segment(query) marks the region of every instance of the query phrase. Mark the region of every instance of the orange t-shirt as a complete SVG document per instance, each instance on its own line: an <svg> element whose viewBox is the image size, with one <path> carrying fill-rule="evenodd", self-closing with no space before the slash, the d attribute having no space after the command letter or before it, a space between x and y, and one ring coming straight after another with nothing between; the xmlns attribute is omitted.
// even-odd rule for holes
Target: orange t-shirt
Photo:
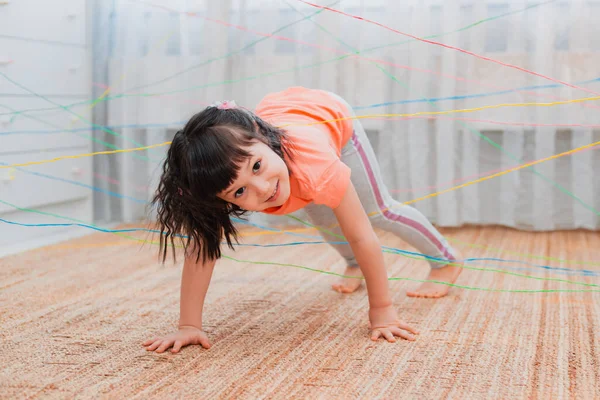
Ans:
<svg viewBox="0 0 600 400"><path fill-rule="evenodd" d="M287 214L298 210L312 202L335 208L340 204L350 181L350 168L341 161L341 150L353 134L352 122L350 119L304 126L299 125L348 117L350 113L346 106L325 91L300 87L292 87L283 91L270 94L262 99L255 111L259 117L275 126L294 124L294 126L282 127L287 133L292 143L293 160L285 160L290 170L290 183L291 193L289 199L282 206L269 208L262 212L271 214Z"/></svg>

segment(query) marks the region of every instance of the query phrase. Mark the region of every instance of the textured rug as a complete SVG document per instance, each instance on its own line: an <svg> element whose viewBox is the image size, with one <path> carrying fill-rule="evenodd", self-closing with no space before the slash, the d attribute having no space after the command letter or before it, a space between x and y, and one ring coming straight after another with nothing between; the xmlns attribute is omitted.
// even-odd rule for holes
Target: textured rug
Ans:
<svg viewBox="0 0 600 400"><path fill-rule="evenodd" d="M147 352L140 344L146 339L173 331L178 321L181 260L159 264L155 246L101 233L0 259L1 398L92 398L305 399L490 398L592 398L600 395L600 291L596 270L600 275L600 233L586 231L531 233L496 227L468 227L442 231L466 258L500 258L512 261L482 260L468 262L457 283L448 296L437 300L408 298L404 292L420 283L408 280L392 280L390 284L399 316L422 331L416 342L371 342L368 337L366 289L345 296L329 289L336 277L313 269L342 273L345 265L335 251L322 244L275 247L243 247L225 253L242 261L222 260L217 264L206 302L204 324L213 348L185 347L179 354ZM390 278L424 279L428 271L427 262L385 252ZM243 244L290 243L298 237L244 231ZM414 251L395 237L379 232L383 245ZM253 263L249 261L291 264L296 267ZM567 292L521 292L559 289Z"/></svg>

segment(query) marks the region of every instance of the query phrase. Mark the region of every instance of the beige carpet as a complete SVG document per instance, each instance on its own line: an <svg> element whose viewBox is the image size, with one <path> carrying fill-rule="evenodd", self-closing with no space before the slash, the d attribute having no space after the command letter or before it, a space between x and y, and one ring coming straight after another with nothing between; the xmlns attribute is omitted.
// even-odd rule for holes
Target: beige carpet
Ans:
<svg viewBox="0 0 600 400"><path fill-rule="evenodd" d="M328 288L336 277L300 268L222 261L217 266L207 300L204 325L214 346L208 351L197 346L187 347L178 355L147 353L140 343L153 335L172 331L178 320L180 264L159 265L153 246L132 242L113 235L100 233L61 244L0 259L1 348L0 397L5 398L93 398L298 399L497 398L591 398L600 396L600 293L506 293L452 288L450 296L439 300L422 300L405 297L405 291L419 282L391 281L391 287L400 316L423 332L416 342L372 342L368 339L366 294L364 288L351 295L337 294ZM600 271L600 234L588 232L527 233L496 227L443 230L466 257L499 257L561 267ZM244 260L299 264L311 268L341 272L344 266L337 253L322 244L280 248L243 247L233 255ZM556 281L537 280L494 272L465 269L457 284L473 287L515 290L563 289L600 289ZM523 272L509 269L528 267L518 263L478 262L469 265L481 268L503 268L512 273L600 284L600 277L557 274L538 267ZM391 254L385 254L390 276L423 279L427 272L427 263ZM244 243L280 243L299 240L289 235L246 236ZM392 236L380 234L384 245L410 249ZM575 260L579 263L530 258L516 253Z"/></svg>

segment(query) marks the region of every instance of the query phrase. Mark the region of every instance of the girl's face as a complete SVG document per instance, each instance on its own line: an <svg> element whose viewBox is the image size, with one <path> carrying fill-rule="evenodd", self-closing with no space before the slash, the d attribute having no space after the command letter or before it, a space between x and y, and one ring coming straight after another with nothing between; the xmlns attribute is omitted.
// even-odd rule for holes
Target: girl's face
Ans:
<svg viewBox="0 0 600 400"><path fill-rule="evenodd" d="M217 194L217 197L234 204L245 210L252 211L261 211L271 207L281 206L288 200L290 193L289 171L284 161L268 145L256 140L247 150L251 155L241 167L237 178L230 187Z"/></svg>

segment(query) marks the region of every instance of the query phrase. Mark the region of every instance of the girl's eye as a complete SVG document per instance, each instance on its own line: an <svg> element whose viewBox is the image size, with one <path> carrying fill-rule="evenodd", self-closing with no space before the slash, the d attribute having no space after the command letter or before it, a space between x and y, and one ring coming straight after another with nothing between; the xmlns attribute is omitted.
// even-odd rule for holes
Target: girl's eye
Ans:
<svg viewBox="0 0 600 400"><path fill-rule="evenodd" d="M234 197L238 198L239 197L245 192L245 187L243 187L239 189L234 193Z"/></svg>
<svg viewBox="0 0 600 400"><path fill-rule="evenodd" d="M253 172L257 173L260 168L261 166L261 161L260 160L256 162L253 167Z"/></svg>

